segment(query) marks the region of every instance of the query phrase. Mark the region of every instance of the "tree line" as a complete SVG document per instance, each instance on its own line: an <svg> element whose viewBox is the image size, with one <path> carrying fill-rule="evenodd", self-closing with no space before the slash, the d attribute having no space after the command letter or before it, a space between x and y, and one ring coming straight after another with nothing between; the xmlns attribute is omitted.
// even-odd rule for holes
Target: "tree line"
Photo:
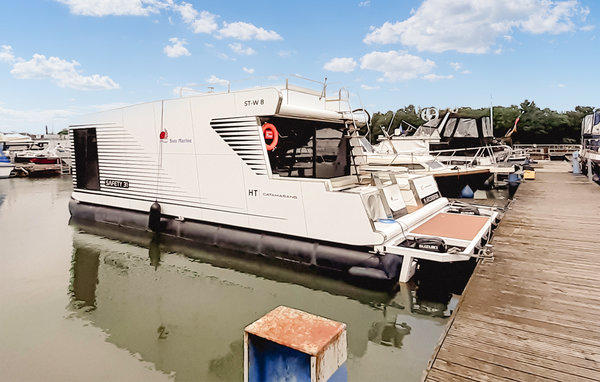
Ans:
<svg viewBox="0 0 600 382"><path fill-rule="evenodd" d="M581 134L581 123L584 116L593 113L594 108L589 106L576 106L574 110L559 112L548 108L540 109L533 101L525 100L519 105L512 105L508 107L500 106L493 106L493 118L494 136L498 138L502 137L513 128L516 118L520 118L515 132L511 136L514 143L579 143ZM384 113L378 112L374 113L371 119L371 129L368 136L374 144L383 128L391 134L401 126L402 130L413 127L417 127L424 123L414 105L409 105L394 112L390 111ZM467 107L457 109L457 116L467 118L479 118L485 116L490 116L490 108L484 108L474 109ZM449 111L440 110L440 118ZM367 133L366 127L362 132Z"/></svg>

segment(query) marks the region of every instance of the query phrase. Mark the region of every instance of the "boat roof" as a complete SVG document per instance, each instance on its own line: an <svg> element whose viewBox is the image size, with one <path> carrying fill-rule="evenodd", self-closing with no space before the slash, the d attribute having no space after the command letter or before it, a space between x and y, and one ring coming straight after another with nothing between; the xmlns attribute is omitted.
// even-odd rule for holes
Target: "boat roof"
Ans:
<svg viewBox="0 0 600 382"><path fill-rule="evenodd" d="M414 136L432 137L436 134L441 138L493 138L493 131L490 118L486 116L478 118L461 117L456 114L452 113L448 118L441 116L426 122L420 126L414 134Z"/></svg>
<svg viewBox="0 0 600 382"><path fill-rule="evenodd" d="M0 133L0 142L10 143L15 142L15 143L20 142L30 142L34 141L28 136L23 134L15 133Z"/></svg>

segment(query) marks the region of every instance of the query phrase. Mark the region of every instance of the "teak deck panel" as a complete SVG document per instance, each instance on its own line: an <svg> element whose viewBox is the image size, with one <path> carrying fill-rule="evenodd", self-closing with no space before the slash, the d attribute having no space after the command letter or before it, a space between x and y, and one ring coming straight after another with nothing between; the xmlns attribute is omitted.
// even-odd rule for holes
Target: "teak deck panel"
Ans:
<svg viewBox="0 0 600 382"><path fill-rule="evenodd" d="M589 182L586 177L573 175L562 166L557 172L537 171L535 180L524 182L516 193L515 200L496 231L493 241L495 259L478 264L424 377L424 381L600 381L600 186Z"/></svg>
<svg viewBox="0 0 600 382"><path fill-rule="evenodd" d="M451 238L472 241L483 228L488 221L488 217L472 215L465 215L449 213L440 213L417 227L411 230L411 233L432 236L438 236L446 238Z"/></svg>

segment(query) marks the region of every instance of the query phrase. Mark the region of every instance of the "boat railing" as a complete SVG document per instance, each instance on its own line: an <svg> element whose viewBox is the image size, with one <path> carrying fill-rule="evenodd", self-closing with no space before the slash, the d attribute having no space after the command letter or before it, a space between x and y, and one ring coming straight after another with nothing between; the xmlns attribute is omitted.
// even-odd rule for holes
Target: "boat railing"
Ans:
<svg viewBox="0 0 600 382"><path fill-rule="evenodd" d="M514 144L513 147L514 150L524 150L526 154L530 156L534 159L539 159L546 160L552 157L558 157L572 154L574 151L578 151L582 148L580 144Z"/></svg>
<svg viewBox="0 0 600 382"><path fill-rule="evenodd" d="M503 146L498 146L484 145L486 146L436 150L430 151L430 154L433 155L436 161L447 163L451 163L458 160L457 158L461 157L460 153L464 153L463 158L469 158L467 159L460 159L461 162L466 162L467 165L472 166L478 164L484 158L488 158L491 164L496 164L498 160L494 151L494 147L503 147L503 152L507 152L506 158L502 158L504 162L510 155L510 147L502 145ZM475 150L474 154L471 153Z"/></svg>
<svg viewBox="0 0 600 382"><path fill-rule="evenodd" d="M352 110L350 104L349 97L349 93L347 89L342 88L337 91L334 96L328 96L328 89L327 78L323 81L314 80L297 75L293 75L285 80L285 86L282 90L284 93L284 102L297 104L300 101L312 107L318 106L325 110L340 112L346 112ZM317 84L317 89L301 86L291 83L291 79L308 82L312 85Z"/></svg>
<svg viewBox="0 0 600 382"><path fill-rule="evenodd" d="M582 147L580 147L584 150L595 152L600 152L600 137L596 138L587 138L582 140Z"/></svg>

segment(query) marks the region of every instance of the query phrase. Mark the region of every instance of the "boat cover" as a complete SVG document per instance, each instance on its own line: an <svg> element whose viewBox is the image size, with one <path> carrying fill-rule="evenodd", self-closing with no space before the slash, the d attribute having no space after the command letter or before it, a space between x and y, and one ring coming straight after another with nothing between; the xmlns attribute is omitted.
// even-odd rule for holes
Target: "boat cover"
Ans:
<svg viewBox="0 0 600 382"><path fill-rule="evenodd" d="M595 136L600 135L600 110L596 110L594 114L591 114L584 117L582 121L581 132L582 130L582 136Z"/></svg>
<svg viewBox="0 0 600 382"><path fill-rule="evenodd" d="M445 118L435 118L426 122L418 128L414 135L416 137L431 137L436 133L445 141L455 138L466 138L493 139L493 131L489 117L473 118L462 118L454 115L449 116L444 126L442 124Z"/></svg>

